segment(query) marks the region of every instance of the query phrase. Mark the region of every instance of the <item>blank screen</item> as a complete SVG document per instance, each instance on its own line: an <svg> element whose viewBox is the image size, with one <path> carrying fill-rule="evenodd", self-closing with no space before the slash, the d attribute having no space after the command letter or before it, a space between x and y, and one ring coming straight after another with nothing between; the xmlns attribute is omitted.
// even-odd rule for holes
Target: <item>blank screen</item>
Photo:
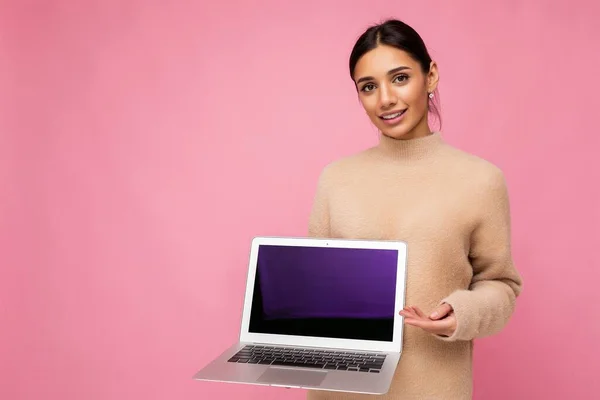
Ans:
<svg viewBox="0 0 600 400"><path fill-rule="evenodd" d="M259 245L257 266L249 327L251 333L309 336L363 340L392 341L395 312L395 296L398 250L377 249Z"/></svg>

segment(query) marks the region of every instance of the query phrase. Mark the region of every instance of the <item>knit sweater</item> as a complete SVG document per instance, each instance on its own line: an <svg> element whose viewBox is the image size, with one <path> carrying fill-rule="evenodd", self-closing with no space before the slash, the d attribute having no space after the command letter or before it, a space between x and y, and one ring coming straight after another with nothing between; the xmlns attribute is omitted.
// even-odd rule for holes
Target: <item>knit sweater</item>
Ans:
<svg viewBox="0 0 600 400"><path fill-rule="evenodd" d="M515 307L515 300L522 290L522 280L511 257L509 200L503 172L490 162L448 145L437 131L425 137L407 140L393 139L382 135L378 145L329 163L320 175L309 221L309 237L391 240L407 241L408 252L406 304L419 307L428 315L443 301L454 308L457 325L454 335L447 337L431 334L405 323L403 350L389 393L373 399L463 400L472 398L472 363L473 339L496 334L506 325ZM310 390L307 397L312 400L365 399L372 396Z"/></svg>

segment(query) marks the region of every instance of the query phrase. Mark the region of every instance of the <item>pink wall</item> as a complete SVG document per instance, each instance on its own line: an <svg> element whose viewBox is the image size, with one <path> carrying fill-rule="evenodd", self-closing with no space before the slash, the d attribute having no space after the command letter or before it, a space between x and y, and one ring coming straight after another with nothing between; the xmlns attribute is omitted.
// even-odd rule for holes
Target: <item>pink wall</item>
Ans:
<svg viewBox="0 0 600 400"><path fill-rule="evenodd" d="M352 6L346 1L265 2L259 7L244 1L194 2L149 2L139 1L37 2L17 0L0 5L0 247L2 275L0 282L0 399L257 399L302 398L304 392L193 382L192 374L237 338L249 241L253 235L303 235L318 173L326 162L375 143L376 133L362 112L347 74L347 58L354 39L367 24L389 16L403 18L421 32L440 65L444 134L449 142L492 160L505 170L512 194L515 257L526 283L515 317L503 333L476 345L476 399L587 399L599 391L598 320L600 266L594 253L600 242L600 175L598 117L599 26L592 16L600 14L596 1L409 2L381 1Z"/></svg>

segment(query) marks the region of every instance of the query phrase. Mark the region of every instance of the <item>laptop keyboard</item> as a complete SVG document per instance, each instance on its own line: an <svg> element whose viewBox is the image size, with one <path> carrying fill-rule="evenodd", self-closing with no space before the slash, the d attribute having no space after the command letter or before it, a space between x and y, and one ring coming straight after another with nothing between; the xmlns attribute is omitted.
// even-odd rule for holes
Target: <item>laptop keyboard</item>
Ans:
<svg viewBox="0 0 600 400"><path fill-rule="evenodd" d="M283 347L247 345L228 360L228 362L266 365L300 367L316 369L357 371L362 372L379 373L383 365L386 356L380 354L360 352L362 353L333 350L294 349Z"/></svg>

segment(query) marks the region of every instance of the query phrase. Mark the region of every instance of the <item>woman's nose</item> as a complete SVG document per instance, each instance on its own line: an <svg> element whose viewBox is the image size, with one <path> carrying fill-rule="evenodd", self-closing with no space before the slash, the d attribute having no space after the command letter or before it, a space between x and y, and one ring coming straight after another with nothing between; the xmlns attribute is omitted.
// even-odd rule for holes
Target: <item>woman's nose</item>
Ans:
<svg viewBox="0 0 600 400"><path fill-rule="evenodd" d="M382 85L380 88L380 104L381 108L388 108L394 106L397 102L397 97L393 89L386 85Z"/></svg>

